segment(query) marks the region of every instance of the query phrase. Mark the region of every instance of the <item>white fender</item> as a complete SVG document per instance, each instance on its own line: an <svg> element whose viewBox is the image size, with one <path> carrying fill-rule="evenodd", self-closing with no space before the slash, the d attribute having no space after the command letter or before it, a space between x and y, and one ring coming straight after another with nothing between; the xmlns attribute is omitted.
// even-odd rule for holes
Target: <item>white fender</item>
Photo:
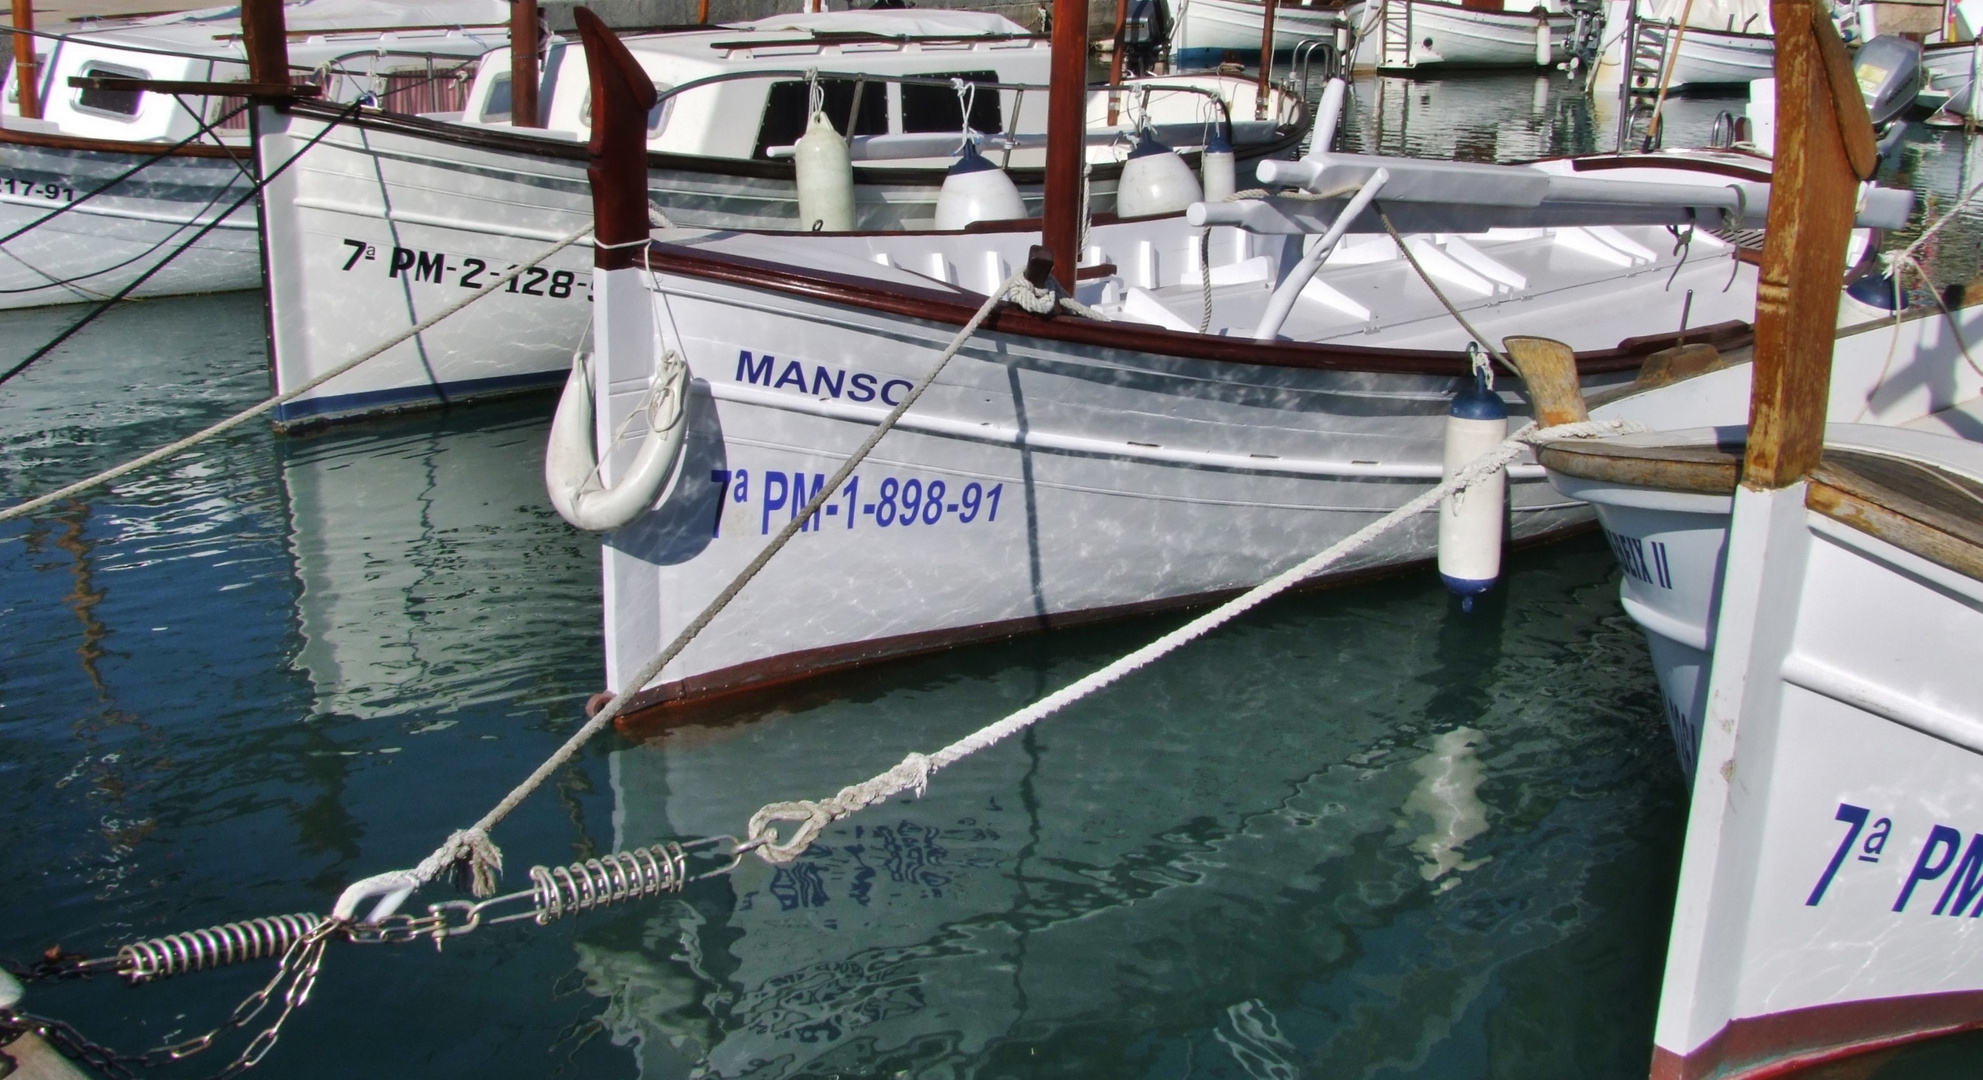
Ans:
<svg viewBox="0 0 1983 1080"><path fill-rule="evenodd" d="M589 531L607 531L626 525L652 506L675 471L683 450L686 430L686 404L689 381L688 367L671 353L664 355L644 404L649 429L631 466L616 484L609 487L599 482L599 463L594 451L594 402L588 355L577 356L552 422L543 473L549 497L559 516L574 526Z"/></svg>

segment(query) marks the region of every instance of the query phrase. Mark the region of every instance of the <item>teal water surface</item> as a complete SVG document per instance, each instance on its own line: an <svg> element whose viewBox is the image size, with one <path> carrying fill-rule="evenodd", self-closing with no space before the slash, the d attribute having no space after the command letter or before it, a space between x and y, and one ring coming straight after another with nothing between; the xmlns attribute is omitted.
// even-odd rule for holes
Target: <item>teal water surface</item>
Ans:
<svg viewBox="0 0 1983 1080"><path fill-rule="evenodd" d="M837 826L791 868L749 865L680 894L551 924L492 926L446 947L339 945L258 1075L458 1077L1637 1077L1646 1069L1686 799L1640 635L1617 608L1617 574L1603 544L1590 536L1513 555L1502 588L1464 615L1428 571L1280 600L1033 730L940 774L924 798L886 803ZM97 956L133 939L282 911L323 911L350 880L412 863L482 812L572 731L602 680L597 545L550 513L539 476L550 402L533 398L286 439L254 424L153 472L0 530L0 828L10 886L0 898L0 955L26 960L53 945ZM809 685L768 706L709 717L638 743L613 733L595 742L497 831L515 888L527 869L673 838L737 832L763 802L823 795L992 720L1169 629L1173 619L1147 619L951 652ZM243 294L129 304L0 391L0 497L12 502L250 405L266 393L260 299ZM1392 127L1402 152L1528 155L1602 137L1601 126L1525 76L1419 84L1448 114ZM105 980L32 986L26 1005L127 1051L207 1031L270 974L253 964L133 989ZM1936 134L1906 147L1897 175L1946 201L1969 184L1964 144ZM1983 1071L1983 1038L1959 1038L1904 1051L1861 1076L1972 1077ZM75 312L0 314L0 362L24 353ZM1957 281L1978 232L1957 230L1930 264ZM165 1076L211 1075L246 1042L239 1034Z"/></svg>

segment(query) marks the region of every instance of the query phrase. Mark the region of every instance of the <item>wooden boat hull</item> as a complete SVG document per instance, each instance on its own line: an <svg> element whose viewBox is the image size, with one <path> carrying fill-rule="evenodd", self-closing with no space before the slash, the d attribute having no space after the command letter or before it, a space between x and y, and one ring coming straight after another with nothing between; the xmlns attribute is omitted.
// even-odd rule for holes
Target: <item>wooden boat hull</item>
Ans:
<svg viewBox="0 0 1983 1080"><path fill-rule="evenodd" d="M1172 46L1179 64L1194 65L1218 62L1226 51L1249 52L1256 57L1261 44L1264 13L1263 4L1246 0L1188 0L1180 9ZM1338 30L1354 28L1355 9L1284 5L1276 8L1274 48L1277 53L1290 52L1304 42L1313 40L1338 41Z"/></svg>
<svg viewBox="0 0 1983 1080"><path fill-rule="evenodd" d="M1689 27L1680 43L1671 81L1671 88L1742 84L1774 76L1774 40L1770 34L1748 34Z"/></svg>
<svg viewBox="0 0 1983 1080"><path fill-rule="evenodd" d="M1916 476L1915 490L1983 491L1983 446L1972 441L1983 378L1962 362L1951 328L1934 314L1898 324L1867 324L1841 338L1835 358L1825 460L1809 482L1766 495L1736 487L1748 398L1747 364L1621 401L1594 414L1643 421L1664 432L1637 438L1665 449L1657 462L1559 445L1541 455L1560 492L1592 502L1624 569L1623 604L1646 633L1678 751L1693 788L1685 857L1656 1035L1654 1078L1759 1077L1983 1023L1982 941L1966 918L1983 888L1983 840L1970 847L1971 831L1983 831L1983 721L1968 677L1983 619L1983 565L1969 548L1875 505L1866 477ZM1758 617L1778 628L1751 650L1732 655L1720 642L1731 621ZM1776 563L1779 586L1758 600L1728 582L1757 579L1759 550ZM1958 310L1970 348L1983 339L1983 307ZM1940 479L1907 472L1907 460L1938 462ZM1743 702L1727 730L1702 718L1733 712Z"/></svg>
<svg viewBox="0 0 1983 1080"><path fill-rule="evenodd" d="M92 301L112 295L155 267L183 243L192 244L132 291L142 297L255 288L260 276L256 210L252 200L230 214L229 207L252 188L242 171L246 158L230 160L219 151L171 154L102 195L39 225L34 223L161 152L162 147L69 139L9 130L0 131L0 236L32 224L34 228L0 247L0 310ZM195 232L221 215L221 223L194 241Z"/></svg>
<svg viewBox="0 0 1983 1080"><path fill-rule="evenodd" d="M1373 29L1359 39L1356 63L1386 72L1424 68L1542 68L1566 58L1574 17L1568 14L1503 11L1478 11L1435 0L1395 0L1410 5L1411 46L1408 57L1384 56L1381 29ZM1537 30L1539 23L1547 23L1550 46L1547 63L1538 63Z"/></svg>
<svg viewBox="0 0 1983 1080"><path fill-rule="evenodd" d="M270 187L266 203L275 382L285 390L405 329L541 252L551 241L591 219L583 145L399 117L368 116L331 132ZM589 321L590 248L571 247L458 319L447 320L361 369L279 410L278 423L295 424L560 384ZM650 154L650 202L675 225L787 231L798 219L791 164ZM943 168L862 168L856 190L857 226L875 231L929 226ZM264 110L262 161L283 161L324 130L332 111L304 104L285 112ZM1302 132L1290 130L1239 149L1246 160L1290 150ZM1095 169L1092 192L1097 213L1112 211L1116 166ZM1042 182L1037 170L1014 170L1023 198L1037 204Z"/></svg>
<svg viewBox="0 0 1983 1080"><path fill-rule="evenodd" d="M1972 107L1973 86L1977 68L1983 67L1974 42L1930 44L1924 47L1922 65L1927 78L1923 82L1922 97L1937 96L1936 105L1958 115L1967 115Z"/></svg>
<svg viewBox="0 0 1983 1080"><path fill-rule="evenodd" d="M1357 336L1381 346L1269 344L1121 322L999 314L803 533L635 703L642 710L758 688L868 661L1091 619L1197 602L1254 584L1389 511L1439 478L1445 406L1466 370L1462 333L1428 294ZM608 683L616 689L678 632L804 502L924 371L980 300L976 294L935 287L939 267L852 240L710 237L655 247L654 269L604 272L594 287L632 321L596 331L597 445L607 450L646 390L654 335L689 361L695 385L686 455L672 486L645 514L607 537L604 559ZM1662 286L1671 267L1624 267L1520 304L1472 307L1489 337L1553 312L1590 314L1589 298L1603 296L1652 325L1676 325L1688 276L1699 275L1698 304L1727 279L1729 262L1697 257L1670 294ZM1192 230L1173 228L1175 247L1155 246L1165 222L1097 227L1090 240L1125 268L1082 287L1090 303L1134 281L1139 250L1158 266L1176 258ZM1579 505L1546 494L1532 465L1514 468L1510 533L1517 541L1544 537L1588 520ZM939 253L945 273L983 289L1021 263L1030 234L957 238L985 246ZM1344 575L1428 559L1436 531L1430 514L1339 566ZM1411 272L1399 261L1328 278L1341 295L1412 295ZM1592 380L1617 382L1670 336L1586 357ZM1265 287L1241 282L1217 289L1218 326L1266 301ZM637 420L601 475L614 482L641 436ZM1277 241L1217 229L1212 245ZM1175 303L1196 300L1196 285L1168 289ZM794 243L848 248L801 255ZM1572 251L1534 249L1533 257L1574 258ZM1333 318L1319 304L1302 318Z"/></svg>

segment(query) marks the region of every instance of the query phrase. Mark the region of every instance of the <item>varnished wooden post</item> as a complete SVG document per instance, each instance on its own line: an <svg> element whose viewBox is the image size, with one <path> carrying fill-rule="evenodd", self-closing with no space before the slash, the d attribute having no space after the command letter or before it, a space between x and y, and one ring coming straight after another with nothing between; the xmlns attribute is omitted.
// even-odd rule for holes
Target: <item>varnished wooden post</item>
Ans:
<svg viewBox="0 0 1983 1080"><path fill-rule="evenodd" d="M621 40L590 10L581 6L573 12L586 54L591 82L591 132L588 172L594 207L595 268L615 271L642 265L642 251L637 243L649 236L646 116L659 97L654 85Z"/></svg>
<svg viewBox="0 0 1983 1080"><path fill-rule="evenodd" d="M290 84L285 19L281 0L244 0L240 7L244 51L249 65L249 82L268 86L286 86Z"/></svg>
<svg viewBox="0 0 1983 1080"><path fill-rule="evenodd" d="M539 24L537 0L511 0L510 42L511 46L511 126L519 128L537 128L542 126L539 105Z"/></svg>
<svg viewBox="0 0 1983 1080"><path fill-rule="evenodd" d="M1111 54L1109 83L1112 88L1108 100L1107 125L1114 126L1118 119L1119 98L1113 88L1121 85L1123 72L1126 23L1128 7L1134 0L1116 0L1117 13Z"/></svg>
<svg viewBox="0 0 1983 1080"><path fill-rule="evenodd" d="M1043 223L1043 242L1054 254L1054 276L1068 293L1074 292L1083 214L1082 183L1085 161L1088 0L1055 0L1051 47L1051 69Z"/></svg>
<svg viewBox="0 0 1983 1080"><path fill-rule="evenodd" d="M1276 12L1279 0L1263 0L1263 25L1258 92L1256 98L1256 119L1265 119L1271 80L1271 68L1273 59Z"/></svg>
<svg viewBox="0 0 1983 1080"><path fill-rule="evenodd" d="M1743 484L1761 491L1793 485L1816 465L1821 453L1844 254L1853 222L1857 179L1846 148L1862 134L1846 126L1864 117L1841 116L1818 35L1829 29L1829 18L1810 0L1773 0L1777 83L1775 160L1765 246L1758 285L1751 415Z"/></svg>
<svg viewBox="0 0 1983 1080"><path fill-rule="evenodd" d="M19 89L19 115L26 119L40 119L42 114L39 98L40 75L33 36L32 0L13 0L12 9L13 26L23 32L12 34L15 60L16 84Z"/></svg>

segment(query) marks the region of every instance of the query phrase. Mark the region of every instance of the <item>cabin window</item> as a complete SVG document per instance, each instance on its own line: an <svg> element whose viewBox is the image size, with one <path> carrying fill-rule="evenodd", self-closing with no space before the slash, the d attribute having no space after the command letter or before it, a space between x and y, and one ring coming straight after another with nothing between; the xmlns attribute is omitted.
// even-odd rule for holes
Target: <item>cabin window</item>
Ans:
<svg viewBox="0 0 1983 1080"><path fill-rule="evenodd" d="M665 129L675 106L675 98L665 97L658 100L648 113L647 124L650 139L658 137ZM589 87L581 101L578 119L580 126L590 129L592 96ZM657 94L665 96L672 87L670 83L654 82Z"/></svg>
<svg viewBox="0 0 1983 1080"><path fill-rule="evenodd" d="M903 132L952 132L961 130L964 120L956 90L950 86L904 83L901 90ZM1004 130L999 91L985 89L977 92L971 103L971 127L980 132L989 133ZM959 79L974 83L998 82L998 73L994 71L978 71L918 76L933 79Z"/></svg>
<svg viewBox="0 0 1983 1080"><path fill-rule="evenodd" d="M498 75L492 79L489 93L478 118L484 123L507 122L511 120L513 110L511 76L507 73Z"/></svg>
<svg viewBox="0 0 1983 1080"><path fill-rule="evenodd" d="M74 104L80 109L120 119L130 119L137 116L141 108L143 91L83 89L78 91ZM83 66L81 74L86 77L95 76L141 79L150 78L146 71L91 62Z"/></svg>
<svg viewBox="0 0 1983 1080"><path fill-rule="evenodd" d="M855 117L853 135L885 134L887 130L887 84L883 81L821 78L818 82L824 97L823 109L841 135L846 135L847 118L855 111L856 85L860 85L858 113ZM793 145L803 135L809 120L806 81L786 81L774 83L770 88L753 158L767 159L771 147Z"/></svg>
<svg viewBox="0 0 1983 1080"><path fill-rule="evenodd" d="M11 46L7 46L4 55L0 55L0 80L6 83L6 102L18 106L20 98L20 84L18 78L13 77L19 73L13 71L13 57ZM49 57L48 53L35 53L35 70L45 76Z"/></svg>

